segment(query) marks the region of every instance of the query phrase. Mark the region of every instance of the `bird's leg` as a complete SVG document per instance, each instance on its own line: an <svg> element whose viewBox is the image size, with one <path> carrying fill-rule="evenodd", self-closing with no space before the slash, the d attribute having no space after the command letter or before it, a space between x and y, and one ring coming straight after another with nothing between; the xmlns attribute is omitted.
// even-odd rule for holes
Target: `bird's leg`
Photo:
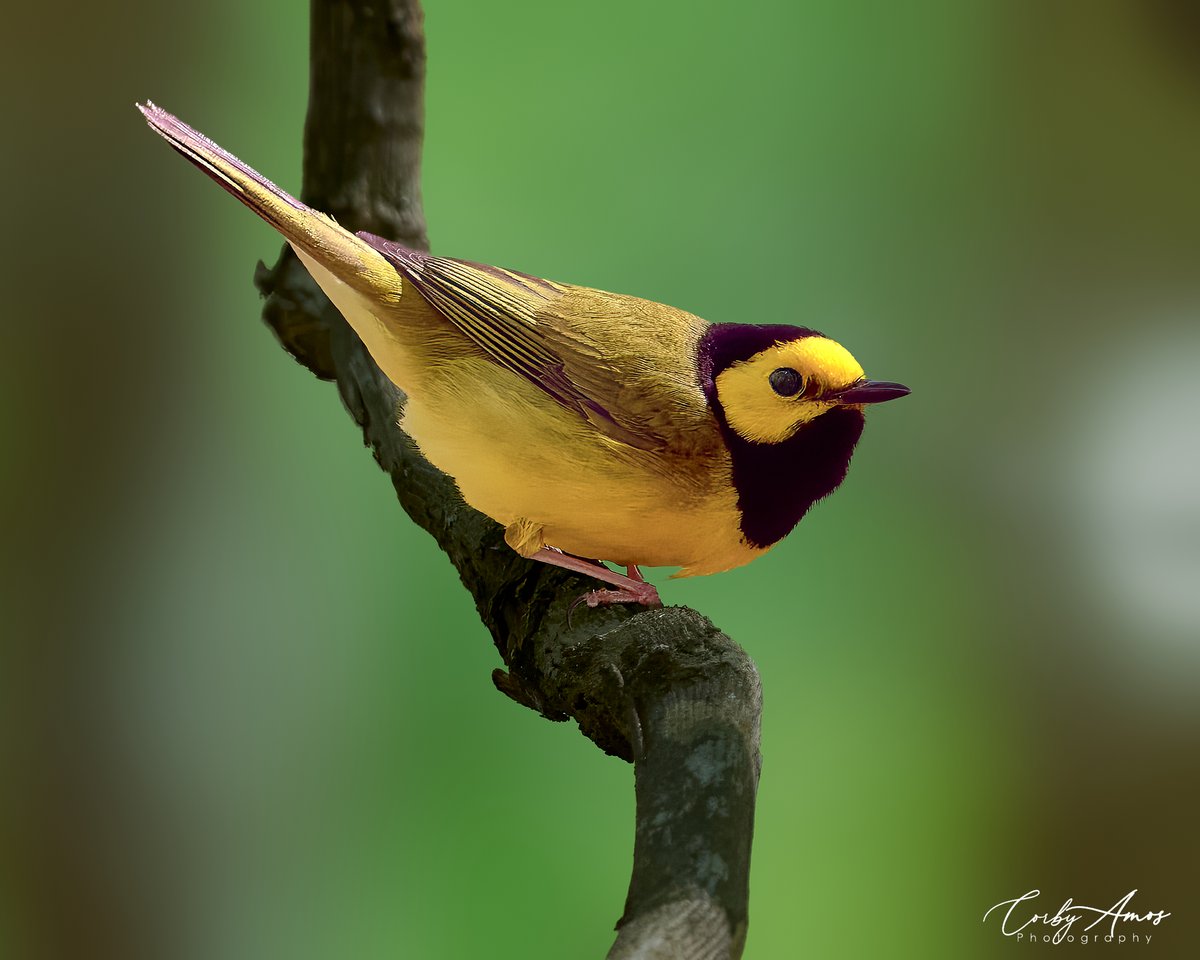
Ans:
<svg viewBox="0 0 1200 960"><path fill-rule="evenodd" d="M650 607L661 607L662 603L655 587L644 579L636 566L627 566L628 575L620 574L601 563L567 554L553 547L545 546L529 558L583 574L613 585L617 589L592 591L581 596L576 602L592 607L616 603L636 603Z"/></svg>

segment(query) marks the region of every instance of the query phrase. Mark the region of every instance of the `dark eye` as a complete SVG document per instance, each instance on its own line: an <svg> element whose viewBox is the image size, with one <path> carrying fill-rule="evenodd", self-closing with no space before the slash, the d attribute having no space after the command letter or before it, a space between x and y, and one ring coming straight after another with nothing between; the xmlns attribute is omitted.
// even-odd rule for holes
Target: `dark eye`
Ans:
<svg viewBox="0 0 1200 960"><path fill-rule="evenodd" d="M778 368L771 373L769 379L770 384L774 391L781 396L789 397L797 394L803 386L803 379L798 372L790 368Z"/></svg>

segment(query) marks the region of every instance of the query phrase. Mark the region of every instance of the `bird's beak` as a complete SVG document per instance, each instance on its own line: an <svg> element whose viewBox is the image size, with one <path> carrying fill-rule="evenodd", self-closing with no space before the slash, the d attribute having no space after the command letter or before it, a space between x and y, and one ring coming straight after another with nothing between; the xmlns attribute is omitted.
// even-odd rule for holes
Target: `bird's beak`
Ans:
<svg viewBox="0 0 1200 960"><path fill-rule="evenodd" d="M882 381L861 380L848 388L835 395L834 399L840 404L846 405L879 403L895 399L907 395L911 392L909 388L899 383Z"/></svg>

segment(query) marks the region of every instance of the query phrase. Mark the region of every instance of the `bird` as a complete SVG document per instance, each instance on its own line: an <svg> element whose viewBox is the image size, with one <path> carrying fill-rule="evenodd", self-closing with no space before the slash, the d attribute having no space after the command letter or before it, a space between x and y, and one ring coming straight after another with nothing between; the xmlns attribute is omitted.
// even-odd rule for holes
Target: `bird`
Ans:
<svg viewBox="0 0 1200 960"><path fill-rule="evenodd" d="M866 407L909 394L902 383L871 380L846 348L812 328L782 323L709 323L683 310L648 300L535 277L524 272L428 254L365 232L351 232L286 192L172 114L148 101L137 105L151 128L187 159L279 232L362 341L380 369L407 397L398 422L427 460L454 480L464 501L503 526L506 545L523 557L582 573L605 585L578 598L590 607L620 603L661 606L657 589L641 574L641 567L679 567L674 577L709 575L742 566L777 545L815 505L842 484L864 426Z"/></svg>

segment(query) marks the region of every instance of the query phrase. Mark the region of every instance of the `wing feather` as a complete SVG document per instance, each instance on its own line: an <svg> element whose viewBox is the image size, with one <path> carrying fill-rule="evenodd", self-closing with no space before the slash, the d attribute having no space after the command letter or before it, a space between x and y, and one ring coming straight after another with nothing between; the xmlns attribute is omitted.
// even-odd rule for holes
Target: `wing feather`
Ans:
<svg viewBox="0 0 1200 960"><path fill-rule="evenodd" d="M557 305L571 288L530 276L470 262L430 256L364 232L357 235L383 254L439 313L496 364L528 380L565 408L570 410L611 438L640 449L662 449L668 442L661 432L617 404L622 390L611 385L611 375L595 345L558 322Z"/></svg>

